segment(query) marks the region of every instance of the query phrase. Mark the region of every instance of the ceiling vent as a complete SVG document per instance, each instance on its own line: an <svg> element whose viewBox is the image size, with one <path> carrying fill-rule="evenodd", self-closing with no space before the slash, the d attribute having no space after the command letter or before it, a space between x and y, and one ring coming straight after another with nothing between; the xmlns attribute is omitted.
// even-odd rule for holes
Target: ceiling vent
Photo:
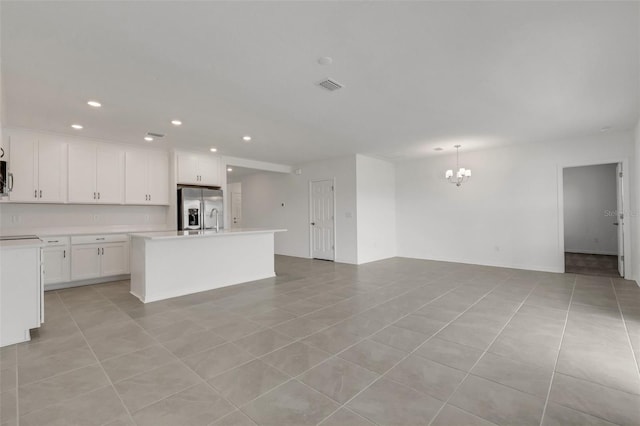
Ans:
<svg viewBox="0 0 640 426"><path fill-rule="evenodd" d="M162 138L166 135L163 134L151 132L147 132L147 136L150 136L156 138Z"/></svg>
<svg viewBox="0 0 640 426"><path fill-rule="evenodd" d="M343 85L333 80L327 78L317 83L319 86L329 91L335 91L342 88L344 86Z"/></svg>

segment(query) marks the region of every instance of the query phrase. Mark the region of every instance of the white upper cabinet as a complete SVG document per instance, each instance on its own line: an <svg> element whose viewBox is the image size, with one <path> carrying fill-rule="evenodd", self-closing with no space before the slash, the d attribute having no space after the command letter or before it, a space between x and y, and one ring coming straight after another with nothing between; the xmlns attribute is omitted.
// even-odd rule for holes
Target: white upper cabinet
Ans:
<svg viewBox="0 0 640 426"><path fill-rule="evenodd" d="M96 190L98 197L97 203L114 204L120 204L124 202L124 149L116 146L104 145L98 145L96 161Z"/></svg>
<svg viewBox="0 0 640 426"><path fill-rule="evenodd" d="M217 156L201 154L185 153L177 153L177 174L178 176L177 183L182 184L188 184L210 186L221 186L220 173L220 162Z"/></svg>
<svg viewBox="0 0 640 426"><path fill-rule="evenodd" d="M66 202L66 190L67 174L66 165L67 143L49 140L39 140L35 137L21 136L11 136L10 141L10 172L13 177L13 187L9 197L10 201L19 202L38 202L61 203Z"/></svg>
<svg viewBox="0 0 640 426"><path fill-rule="evenodd" d="M125 204L132 204L169 205L169 158L167 152L158 151L128 150L125 157Z"/></svg>
<svg viewBox="0 0 640 426"><path fill-rule="evenodd" d="M169 157L167 152L155 151L148 152L148 184L149 200L150 204L165 205L169 205Z"/></svg>
<svg viewBox="0 0 640 426"><path fill-rule="evenodd" d="M70 144L69 149L69 203L88 203L123 204L124 172L124 150L116 146L86 143Z"/></svg>

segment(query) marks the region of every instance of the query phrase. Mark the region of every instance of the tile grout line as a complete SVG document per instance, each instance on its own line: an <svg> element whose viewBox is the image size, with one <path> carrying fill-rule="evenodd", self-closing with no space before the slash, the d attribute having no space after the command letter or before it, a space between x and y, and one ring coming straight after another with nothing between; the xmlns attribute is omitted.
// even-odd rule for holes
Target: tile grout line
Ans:
<svg viewBox="0 0 640 426"><path fill-rule="evenodd" d="M562 332L561 338L558 347L558 351L555 362L553 367L545 401L540 421L540 426L542 426L547 410L548 405L555 378L556 370L560 356L567 326L572 304L576 286L577 284L577 275L574 275L574 279L571 294Z"/></svg>
<svg viewBox="0 0 640 426"><path fill-rule="evenodd" d="M509 317L507 321L490 342L474 364L470 367L465 376L455 388L440 408L428 423L430 426L457 392L462 385L471 374L471 372L475 367L489 351L491 347L511 322L512 320L528 299L536 288L541 284L539 282L533 286L525 298L521 301L517 307ZM485 420L491 421L482 417L474 415Z"/></svg>
<svg viewBox="0 0 640 426"><path fill-rule="evenodd" d="M461 316L469 309L477 304L495 289L500 284L497 284L475 302L466 309L444 325L423 343L412 351L411 351L403 358L382 374L375 372L379 375L375 380L342 404L335 410L322 420L323 421L335 414L340 408L349 408L345 406L351 401L382 378L385 374L411 355L440 331ZM390 324L366 336L323 361L324 362L334 358L339 358L338 355L361 343L366 340L371 336L386 328L396 322L410 315L414 312L422 308L452 292L458 288L466 284L467 282L460 284L437 297L411 311ZM292 381L293 379L315 392L319 393L328 398L327 396L298 380L298 377L310 370L306 370L306 371L296 376L292 377ZM372 307L372 308L388 302L411 291L428 286L426 283L425 285L411 289L399 295ZM244 404L243 407L254 401L269 392L265 392L264 394ZM284 383L269 391L270 392L283 385ZM329 328L336 324L326 327ZM334 401L330 397L329 400Z"/></svg>
<svg viewBox="0 0 640 426"><path fill-rule="evenodd" d="M636 370L638 373L639 378L640 376L640 360L636 356L633 345L631 339L629 331L625 318L615 286L612 278L611 283L616 300L619 312L621 316L623 325L625 329L627 340L631 351L632 357L635 363Z"/></svg>
<svg viewBox="0 0 640 426"><path fill-rule="evenodd" d="M312 366L295 376L291 376L285 372L272 365L267 363L260 358L262 358L294 343L298 342L302 343L302 340L314 334L335 326L337 324L361 313L364 311L362 311L341 320L336 323L327 326L319 330L313 332L307 335L301 337L283 346L273 350L260 356L255 358L264 362L271 367L284 374L289 377L289 379L265 392L256 397L240 406L237 408L241 411L246 415L240 408L247 405L266 394L273 391L278 388L291 381L294 380L315 392L320 394L324 397L329 398L332 402L333 400L317 390L312 388L304 383L299 381L298 378L310 370L327 361L336 358L341 353L353 347L367 339L367 338L380 331L378 330L371 334L366 336L336 353ZM395 321L397 321L409 315L415 311L427 305L460 287L463 284L461 284L447 291L446 292L413 310L406 315ZM379 306L392 300L402 296L410 292L422 287L429 286L426 283L425 285L418 287L410 289L393 297L390 299L381 302L371 307L366 309L365 311L374 308ZM217 377L227 372L246 364L252 361L248 361L248 362L238 366L233 367L221 373L216 376ZM340 300L334 304L326 306L327 308L341 302ZM321 421L323 421L335 413L336 412L332 412L331 414ZM342 408L342 405L338 409ZM386 326L382 328L389 327ZM257 332L252 334L257 334ZM272 330L276 332L278 331ZM336 401L336 403L340 403Z"/></svg>
<svg viewBox="0 0 640 426"><path fill-rule="evenodd" d="M79 326L62 298L60 298L61 301L74 323L79 330L86 344L95 358L102 372L111 386L113 391L119 399L129 418L133 424L136 424L132 416L130 411L115 388L115 387L111 379L106 372L106 371L88 341L83 331ZM113 420L115 419L109 419L105 424Z"/></svg>

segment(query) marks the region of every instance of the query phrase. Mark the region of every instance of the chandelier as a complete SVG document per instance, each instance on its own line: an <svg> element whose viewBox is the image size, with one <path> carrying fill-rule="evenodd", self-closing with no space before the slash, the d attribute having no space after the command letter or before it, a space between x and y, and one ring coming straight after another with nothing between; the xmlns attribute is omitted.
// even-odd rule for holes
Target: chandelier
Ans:
<svg viewBox="0 0 640 426"><path fill-rule="evenodd" d="M455 145L456 151L456 167L457 171L454 177L454 170L450 169L445 172L445 178L451 183L455 184L459 187L463 183L467 181L471 176L471 170L463 168L464 167L459 167L459 149L462 145Z"/></svg>

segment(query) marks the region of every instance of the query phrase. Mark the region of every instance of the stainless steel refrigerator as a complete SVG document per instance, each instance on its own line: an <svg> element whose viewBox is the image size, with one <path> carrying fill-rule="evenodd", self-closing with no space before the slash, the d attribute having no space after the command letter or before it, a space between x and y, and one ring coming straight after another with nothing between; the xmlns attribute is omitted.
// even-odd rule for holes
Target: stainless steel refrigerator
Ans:
<svg viewBox="0 0 640 426"><path fill-rule="evenodd" d="M223 191L218 189L214 189L193 187L179 187L177 199L178 211L178 230L207 230L216 229L216 223L220 229L224 228Z"/></svg>

